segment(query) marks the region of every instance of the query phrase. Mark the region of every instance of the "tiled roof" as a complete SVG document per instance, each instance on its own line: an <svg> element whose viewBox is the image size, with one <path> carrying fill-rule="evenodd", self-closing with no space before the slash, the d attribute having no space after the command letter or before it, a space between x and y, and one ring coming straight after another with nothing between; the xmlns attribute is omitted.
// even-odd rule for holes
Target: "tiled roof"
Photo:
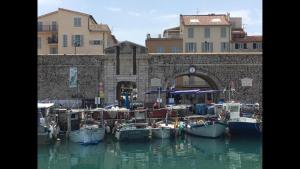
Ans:
<svg viewBox="0 0 300 169"><path fill-rule="evenodd" d="M219 15L211 14L209 15L182 15L180 16L182 21L184 25L204 25L202 26L209 25L230 25L229 21L226 19L226 15Z"/></svg>
<svg viewBox="0 0 300 169"><path fill-rule="evenodd" d="M232 41L234 42L262 42L262 36L247 36L244 38L237 38Z"/></svg>

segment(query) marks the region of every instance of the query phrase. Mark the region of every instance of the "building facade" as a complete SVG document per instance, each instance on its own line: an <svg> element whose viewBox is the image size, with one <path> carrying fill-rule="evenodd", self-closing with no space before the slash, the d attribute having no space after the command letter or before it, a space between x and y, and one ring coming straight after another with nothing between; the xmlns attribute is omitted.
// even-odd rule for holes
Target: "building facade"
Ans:
<svg viewBox="0 0 300 169"><path fill-rule="evenodd" d="M158 35L158 38L151 38L150 34L147 34L147 37L145 42L148 49L149 53L181 53L183 52L182 47L182 43L183 45L182 39L180 35L180 27L176 27L172 28L164 30L163 37L162 39L161 35Z"/></svg>
<svg viewBox="0 0 300 169"><path fill-rule="evenodd" d="M182 36L183 42L183 48L185 53L208 53L229 52L230 49L231 29L229 21L229 15L222 15L211 14L207 15L180 15L180 32Z"/></svg>
<svg viewBox="0 0 300 169"><path fill-rule="evenodd" d="M99 54L103 54L104 49L117 43L116 38L112 35L109 27L105 24L98 24L92 15L87 14L75 11L59 8L58 10L38 17L38 54Z"/></svg>
<svg viewBox="0 0 300 169"><path fill-rule="evenodd" d="M145 42L145 43L150 53L216 53L239 52L262 52L262 35L248 36L244 29L242 25L242 17L230 17L230 13L224 14L192 15L180 15L180 26L164 30L163 35L163 39L159 34L159 38L151 38L149 33ZM179 49L178 46L182 46Z"/></svg>

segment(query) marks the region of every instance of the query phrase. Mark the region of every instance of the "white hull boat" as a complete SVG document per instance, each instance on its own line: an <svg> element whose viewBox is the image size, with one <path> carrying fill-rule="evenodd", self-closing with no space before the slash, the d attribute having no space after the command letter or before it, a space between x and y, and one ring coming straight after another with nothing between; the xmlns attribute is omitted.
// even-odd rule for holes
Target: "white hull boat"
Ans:
<svg viewBox="0 0 300 169"><path fill-rule="evenodd" d="M215 138L220 136L224 134L225 132L226 125L225 123L217 122L212 122L212 124L194 125L187 125L187 127L185 129L186 132L193 135L205 137Z"/></svg>
<svg viewBox="0 0 300 169"><path fill-rule="evenodd" d="M71 131L69 136L71 141L73 142L85 144L95 144L103 140L105 133L105 128L100 127L97 125L84 125L84 126L79 129L80 130Z"/></svg>

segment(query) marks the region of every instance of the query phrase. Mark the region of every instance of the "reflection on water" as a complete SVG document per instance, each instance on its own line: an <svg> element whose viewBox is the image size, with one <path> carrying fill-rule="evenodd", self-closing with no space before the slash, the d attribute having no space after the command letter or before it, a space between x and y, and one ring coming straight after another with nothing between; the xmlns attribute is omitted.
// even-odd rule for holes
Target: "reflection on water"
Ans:
<svg viewBox="0 0 300 169"><path fill-rule="evenodd" d="M159 168L170 169L184 168L193 169L203 168L218 169L248 168L250 169L261 168L262 163L261 156L262 152L260 139L248 139L235 138L230 139L224 138L214 139L210 139L187 135L183 138L179 139L158 139L147 142L118 142L108 138L99 144L86 146L69 142L49 146L43 145L38 147L38 168L41 169L100 169L155 169Z"/></svg>

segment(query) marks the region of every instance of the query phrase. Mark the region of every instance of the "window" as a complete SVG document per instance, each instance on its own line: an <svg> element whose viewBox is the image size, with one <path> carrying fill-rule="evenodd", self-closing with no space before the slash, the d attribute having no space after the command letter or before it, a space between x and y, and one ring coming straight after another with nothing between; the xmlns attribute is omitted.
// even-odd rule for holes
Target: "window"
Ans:
<svg viewBox="0 0 300 169"><path fill-rule="evenodd" d="M158 49L157 47L157 53L164 53L164 48L163 47L159 47Z"/></svg>
<svg viewBox="0 0 300 169"><path fill-rule="evenodd" d="M258 49L262 49L262 43L257 43L257 47Z"/></svg>
<svg viewBox="0 0 300 169"><path fill-rule="evenodd" d="M171 49L172 53L179 53L181 51L176 47L172 47Z"/></svg>
<svg viewBox="0 0 300 169"><path fill-rule="evenodd" d="M202 52L213 52L213 43L211 42L202 42Z"/></svg>
<svg viewBox="0 0 300 169"><path fill-rule="evenodd" d="M82 47L84 43L83 39L84 39L83 35L72 35L72 46L74 47L76 43L77 45L75 46L79 47Z"/></svg>
<svg viewBox="0 0 300 169"><path fill-rule="evenodd" d="M67 47L67 35L65 33L63 36L63 47Z"/></svg>
<svg viewBox="0 0 300 169"><path fill-rule="evenodd" d="M227 42L221 42L221 52L228 52L229 50L229 43Z"/></svg>
<svg viewBox="0 0 300 169"><path fill-rule="evenodd" d="M235 43L235 49L239 49L239 43Z"/></svg>
<svg viewBox="0 0 300 169"><path fill-rule="evenodd" d="M43 31L43 22L38 22L38 31Z"/></svg>
<svg viewBox="0 0 300 169"><path fill-rule="evenodd" d="M57 54L58 52L58 48L56 47L51 47L50 50L50 54Z"/></svg>
<svg viewBox="0 0 300 169"><path fill-rule="evenodd" d="M81 18L77 17L75 17L74 20L74 27L81 27Z"/></svg>
<svg viewBox="0 0 300 169"><path fill-rule="evenodd" d="M221 27L221 38L226 38L226 34L227 36L226 31L226 27Z"/></svg>
<svg viewBox="0 0 300 169"><path fill-rule="evenodd" d="M186 49L185 48L186 52L197 52L196 43L186 43L185 47Z"/></svg>
<svg viewBox="0 0 300 169"><path fill-rule="evenodd" d="M244 43L243 46L244 49L247 49L247 43Z"/></svg>
<svg viewBox="0 0 300 169"><path fill-rule="evenodd" d="M103 41L101 40L91 40L89 41L90 45L102 45L103 43Z"/></svg>
<svg viewBox="0 0 300 169"><path fill-rule="evenodd" d="M52 29L51 27L52 31L57 31L57 22L56 21L52 21Z"/></svg>
<svg viewBox="0 0 300 169"><path fill-rule="evenodd" d="M253 49L256 49L257 48L257 44L255 43L253 43Z"/></svg>
<svg viewBox="0 0 300 169"><path fill-rule="evenodd" d="M188 28L188 38L193 38L194 36L194 31L193 30L195 29L191 28Z"/></svg>
<svg viewBox="0 0 300 169"><path fill-rule="evenodd" d="M41 49L41 37L38 37L38 49Z"/></svg>
<svg viewBox="0 0 300 169"><path fill-rule="evenodd" d="M210 28L207 28L206 26L205 30L204 34L205 32L205 38L210 38Z"/></svg>

